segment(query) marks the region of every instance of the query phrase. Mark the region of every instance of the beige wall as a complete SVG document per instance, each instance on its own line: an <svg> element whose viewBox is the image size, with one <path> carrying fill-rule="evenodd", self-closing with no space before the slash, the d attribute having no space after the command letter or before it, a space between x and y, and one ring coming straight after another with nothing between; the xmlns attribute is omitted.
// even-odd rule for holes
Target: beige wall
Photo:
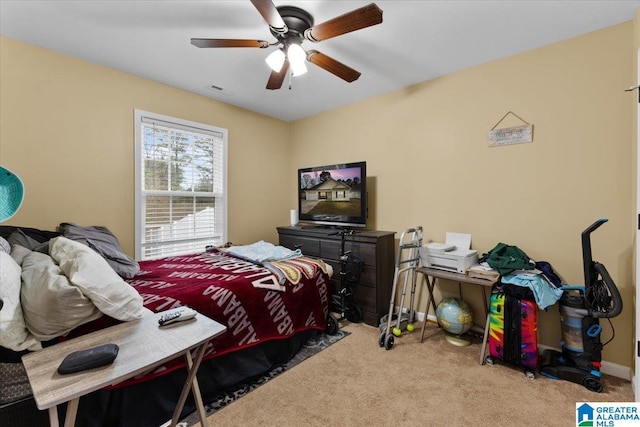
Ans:
<svg viewBox="0 0 640 427"><path fill-rule="evenodd" d="M623 91L633 82L632 23L628 23L475 67L296 122L291 125L292 169L326 163L367 160L368 174L375 184L371 223L375 228L400 232L408 227L423 225L426 239L443 242L447 231L472 233L473 247L484 253L500 242L518 246L534 259L549 261L570 284L583 284L580 233L600 216L611 220L592 235L594 258L605 264L619 287L627 305L621 315L613 320L617 338L604 349L604 360L632 367L633 341L632 330L634 286L632 280L634 232L633 179L632 111L636 98ZM486 133L510 110L534 126L534 143L488 148ZM541 343L558 348L560 337L556 306L548 313L541 313L539 325ZM471 300L479 317L483 313L479 290L463 287L465 299ZM457 294L457 284L449 283L441 287L443 292ZM523 124L510 116L500 126ZM603 322L604 340L612 334L607 322ZM423 312L427 299L422 298L419 307Z"/></svg>
<svg viewBox="0 0 640 427"><path fill-rule="evenodd" d="M290 185L289 164L289 124L138 77L5 38L0 38L0 163L20 176L25 185L25 200L21 209L7 224L53 229L61 222L75 222L82 225L105 225L114 232L127 252L134 254L134 141L133 117L135 108L229 129L229 184L229 240L235 243L249 243L259 239L274 239L276 225L288 219L288 195L280 190Z"/></svg>
<svg viewBox="0 0 640 427"><path fill-rule="evenodd" d="M19 174L26 186L25 204L9 224L53 229L60 221L106 225L116 233L126 251L133 254L134 208L133 181L133 113L134 107L229 129L229 240L238 243L276 239L275 227L288 223L288 210L295 205L295 169L333 162L368 161L371 228L400 232L409 227L423 224L426 238L442 242L446 230L472 233L473 247L484 253L500 242L517 245L535 259L549 261L571 283L583 283L580 232L600 216L611 220L592 236L594 257L605 264L620 288L626 304L623 314L613 320L617 337L604 351L604 360L631 367L633 362L633 255L635 212L635 182L634 97L622 90L634 82L633 67L636 32L631 22L469 69L289 124L137 77L0 37L0 163ZM512 111L534 125L534 143L488 149L487 133L506 112ZM556 307L539 318L541 343L557 348L560 337ZM482 313L478 290L465 287L465 297ZM457 293L457 285L443 283L444 293ZM604 337L610 336L610 327L603 321ZM503 126L520 124L509 118ZM425 299L421 297L419 309L424 311ZM271 191L289 187L292 191Z"/></svg>

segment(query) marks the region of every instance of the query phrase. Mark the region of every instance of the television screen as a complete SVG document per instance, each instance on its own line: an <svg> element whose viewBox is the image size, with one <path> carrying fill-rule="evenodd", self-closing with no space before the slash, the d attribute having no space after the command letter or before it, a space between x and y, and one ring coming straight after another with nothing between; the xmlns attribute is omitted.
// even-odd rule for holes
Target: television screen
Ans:
<svg viewBox="0 0 640 427"><path fill-rule="evenodd" d="M299 221L304 222L309 222L317 224L337 226L366 227L367 211L366 194L366 162L353 162L355 163L338 164L298 169L298 203Z"/></svg>

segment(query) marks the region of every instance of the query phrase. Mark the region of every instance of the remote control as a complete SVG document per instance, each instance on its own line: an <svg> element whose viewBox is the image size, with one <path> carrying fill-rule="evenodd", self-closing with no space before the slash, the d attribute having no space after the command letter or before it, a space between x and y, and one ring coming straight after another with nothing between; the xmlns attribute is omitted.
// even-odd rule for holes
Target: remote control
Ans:
<svg viewBox="0 0 640 427"><path fill-rule="evenodd" d="M197 312L189 307L183 306L162 312L158 322L160 326L164 326L170 324L181 321L185 321L194 318Z"/></svg>

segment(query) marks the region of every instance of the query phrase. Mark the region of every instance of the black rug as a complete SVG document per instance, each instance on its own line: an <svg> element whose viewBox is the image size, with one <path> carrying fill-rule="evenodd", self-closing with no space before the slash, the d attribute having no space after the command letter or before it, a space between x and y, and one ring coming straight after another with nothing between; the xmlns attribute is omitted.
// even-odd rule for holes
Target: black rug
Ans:
<svg viewBox="0 0 640 427"><path fill-rule="evenodd" d="M205 409L207 417L276 377L282 373L292 368L303 361L325 349L350 334L341 329L334 335L328 335L324 333L308 340L294 357L288 362L274 368L259 378L221 394L210 403L205 405ZM178 425L182 427L192 426L199 422L199 418L196 411L182 420Z"/></svg>

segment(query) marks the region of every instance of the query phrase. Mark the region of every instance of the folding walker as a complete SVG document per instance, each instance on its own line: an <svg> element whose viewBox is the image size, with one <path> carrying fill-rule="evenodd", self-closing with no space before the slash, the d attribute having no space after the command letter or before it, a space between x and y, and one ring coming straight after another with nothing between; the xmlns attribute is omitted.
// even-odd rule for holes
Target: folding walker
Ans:
<svg viewBox="0 0 640 427"><path fill-rule="evenodd" d="M419 265L419 250L422 246L423 236L423 230L422 226L417 226L406 230L401 234L395 267L394 276L388 315L384 316L381 320L381 327L382 331L379 338L379 345L388 350L392 348L394 344L394 336L401 336L402 332L401 322L406 322L406 329L410 332L415 329L414 323L415 317L414 301L417 278L417 269ZM411 290L409 307L409 314L402 313L407 285L411 275ZM399 307L397 312L395 312L395 298L397 285L402 275L404 277L403 285ZM397 325L392 328L394 321ZM384 326L385 320L386 316L386 327Z"/></svg>

